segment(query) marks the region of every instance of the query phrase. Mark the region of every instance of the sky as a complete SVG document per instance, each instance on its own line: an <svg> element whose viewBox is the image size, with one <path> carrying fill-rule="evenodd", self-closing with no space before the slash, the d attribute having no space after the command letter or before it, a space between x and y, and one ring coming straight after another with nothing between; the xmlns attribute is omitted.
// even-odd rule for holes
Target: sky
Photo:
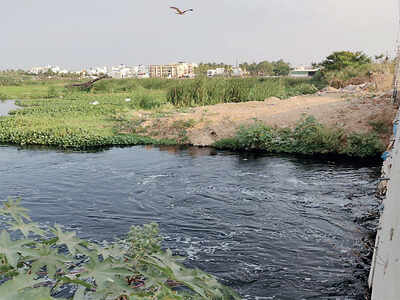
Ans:
<svg viewBox="0 0 400 300"><path fill-rule="evenodd" d="M397 36L399 15L398 0L122 0L1 0L0 37L0 69L23 69L50 64L70 69L77 69L96 66L151 64L169 63L178 61L199 62L223 62L229 64L267 60L271 61L281 59L289 62L294 66L318 62L334 51L345 50L361 50L370 55L383 53L393 55ZM182 16L176 15L168 6L176 6L184 9L193 8L195 12Z"/></svg>

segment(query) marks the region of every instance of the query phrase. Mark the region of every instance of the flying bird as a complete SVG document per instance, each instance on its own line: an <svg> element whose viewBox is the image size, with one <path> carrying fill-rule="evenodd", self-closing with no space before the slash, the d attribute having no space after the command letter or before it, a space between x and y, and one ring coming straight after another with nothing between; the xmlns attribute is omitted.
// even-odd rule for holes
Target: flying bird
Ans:
<svg viewBox="0 0 400 300"><path fill-rule="evenodd" d="M169 7L172 9L176 10L176 14L181 15L183 15L188 12L192 12L195 10L191 9L188 9L183 11L176 7Z"/></svg>

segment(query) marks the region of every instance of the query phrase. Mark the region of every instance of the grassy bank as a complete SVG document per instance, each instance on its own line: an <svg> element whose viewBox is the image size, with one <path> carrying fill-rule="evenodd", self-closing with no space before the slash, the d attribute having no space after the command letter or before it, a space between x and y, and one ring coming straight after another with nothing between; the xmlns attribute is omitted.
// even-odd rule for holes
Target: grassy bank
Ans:
<svg viewBox="0 0 400 300"><path fill-rule="evenodd" d="M12 116L0 117L0 143L23 145L44 145L62 148L84 149L117 145L157 144L161 145L182 144L188 141L180 132L174 139L155 139L140 126L145 121L144 117L133 118L133 114L156 116L169 114L181 108L225 102L242 102L250 100L262 100L273 96L282 98L315 92L317 83L308 79L273 78L217 79L199 78L195 80L137 79L115 80L104 80L97 83L89 90L70 89L65 86L71 83L64 80L38 81L32 80L1 82L0 94L6 94L8 98L31 98L26 100L18 100L17 104L23 108L12 112ZM279 153L324 154L338 154L361 157L377 156L384 149L376 134L346 134L341 131L326 128L311 118L306 118L294 130L270 128L260 124L240 129L235 137L217 142L214 146L221 149L244 150L258 150Z"/></svg>
<svg viewBox="0 0 400 300"><path fill-rule="evenodd" d="M139 135L135 129L143 120L134 120L127 117L134 112L143 111L152 114L158 114L174 110L178 107L188 107L223 102L235 102L251 100L263 100L267 97L274 96L283 98L299 94L315 92L316 88L309 80L277 79L210 79L202 78L194 80L139 79L109 80L98 81L90 90L83 90L67 87L72 81L58 80L26 79L18 81L12 80L8 81L4 80L0 86L0 94L3 99L27 99L16 101L23 108L12 112L12 116L0 117L0 143L24 145L45 145L63 148L77 148L83 149L97 147L118 145L157 144L172 144L181 143L186 140L182 137L172 140L156 140L148 136L142 130ZM122 129L130 127L129 133Z"/></svg>
<svg viewBox="0 0 400 300"><path fill-rule="evenodd" d="M300 121L294 129L282 129L269 127L261 123L256 123L255 125L240 128L235 137L218 141L213 146L219 149L223 149L239 151L262 151L272 153L293 153L309 155L319 154L330 155L343 155L362 158L369 157L377 157L384 151L385 147L375 132L364 134L353 133L347 134L343 131L339 129L330 129L317 122L313 117L309 116Z"/></svg>

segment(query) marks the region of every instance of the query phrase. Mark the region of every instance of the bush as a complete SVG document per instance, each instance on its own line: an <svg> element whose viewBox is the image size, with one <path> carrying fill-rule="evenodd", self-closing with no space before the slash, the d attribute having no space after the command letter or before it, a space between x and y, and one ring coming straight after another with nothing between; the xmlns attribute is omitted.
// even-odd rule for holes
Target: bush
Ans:
<svg viewBox="0 0 400 300"><path fill-rule="evenodd" d="M263 151L273 153L294 153L310 155L317 154L323 154L344 155L363 158L366 157L376 157L384 150L384 146L378 137L374 133L366 134L347 134L339 129L329 129L316 121L311 115L301 120L294 129L287 128L283 129L273 128L257 122L253 125L246 127L241 127L233 138L225 139L216 142L213 146L219 149L242 150L248 151L249 150Z"/></svg>
<svg viewBox="0 0 400 300"><path fill-rule="evenodd" d="M384 151L384 146L375 133L364 134L352 133L347 137L347 143L342 152L345 154L350 156L367 157L375 156Z"/></svg>

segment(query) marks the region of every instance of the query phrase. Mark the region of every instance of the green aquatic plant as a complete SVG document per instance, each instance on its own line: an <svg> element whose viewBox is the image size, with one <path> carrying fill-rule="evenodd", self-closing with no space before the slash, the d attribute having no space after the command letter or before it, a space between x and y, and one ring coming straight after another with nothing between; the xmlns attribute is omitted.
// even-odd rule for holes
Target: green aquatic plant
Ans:
<svg viewBox="0 0 400 300"><path fill-rule="evenodd" d="M0 285L1 299L8 300L42 300L53 299L54 293L58 288L68 285L75 291L70 299L77 300L90 300L177 299L239 299L238 295L229 288L222 285L212 276L198 270L186 268L181 263L183 259L173 256L170 250L161 251L161 241L157 224L132 226L126 238L115 242L94 243L80 239L74 232L65 231L60 225L38 229L39 225L31 221L27 214L27 210L20 206L20 200L8 199L0 211L0 215L8 219L9 227L2 230L0 234L0 277L7 281ZM27 223L29 235L25 235L26 231L14 226L22 220Z"/></svg>

